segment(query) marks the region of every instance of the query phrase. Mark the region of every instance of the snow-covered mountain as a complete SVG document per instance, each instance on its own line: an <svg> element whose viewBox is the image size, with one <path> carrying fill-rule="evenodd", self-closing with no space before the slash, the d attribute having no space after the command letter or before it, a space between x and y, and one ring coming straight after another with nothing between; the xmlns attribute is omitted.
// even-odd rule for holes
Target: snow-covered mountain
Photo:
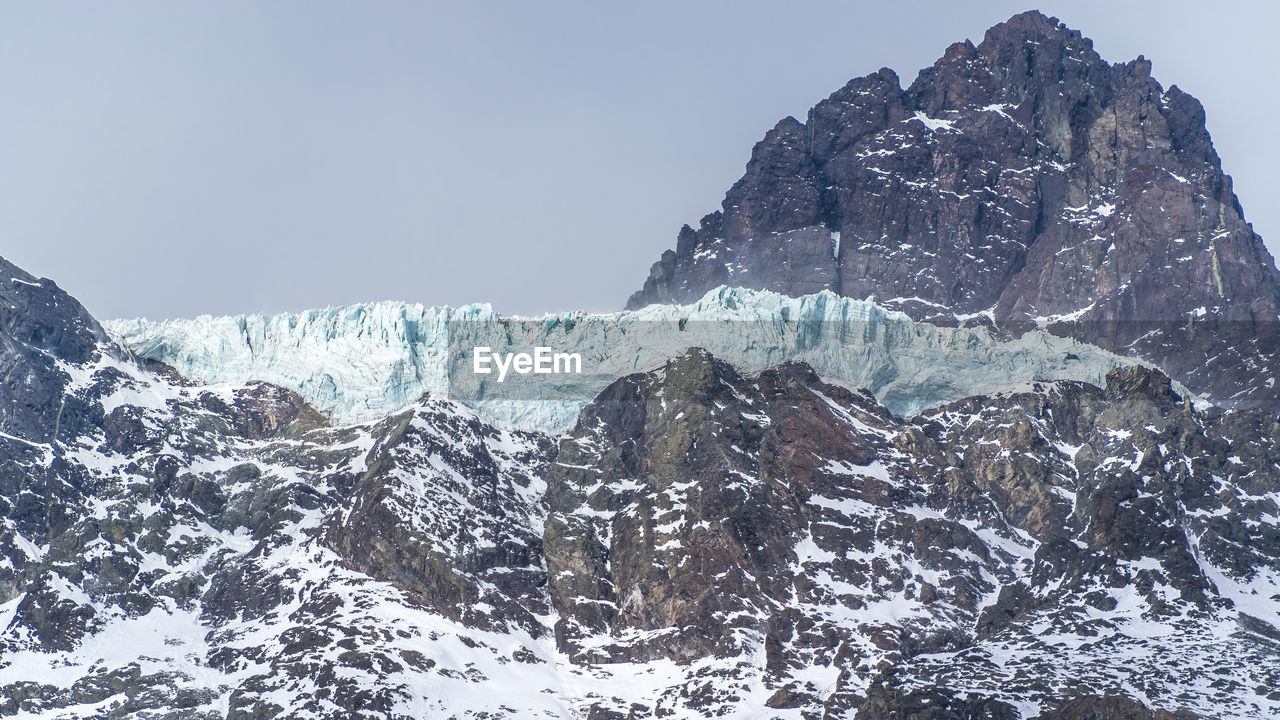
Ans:
<svg viewBox="0 0 1280 720"><path fill-rule="evenodd" d="M1267 317L1273 268L1247 270L1252 245L1187 95L1154 91L1142 61L1107 67L1078 35L1035 13L993 28L983 45L957 44L904 95L883 71L815 108L807 127L784 123L757 152L724 215L686 233L628 312L507 318L482 305L455 309L384 303L287 315L100 324L72 296L0 258L0 717L201 720L479 718L855 718L859 720L1253 720L1280 716L1280 434L1269 335L1249 342L1241 310ZM1181 281L1197 303L1211 283L1222 303L1132 342L1122 333L1103 344L1148 358L1142 364L1055 334L1065 325L1103 332L1114 309L1160 277ZM584 373L495 379L470 372L470 351L480 344L501 352L541 346L582 354ZM1187 272L1124 265L1171 238L1148 210L1162 199L1197 231ZM876 295L908 314L836 293L888 277L912 292ZM869 213L874 180L923 214ZM928 234L966 241L973 263L924 244ZM1084 313L1077 301L1113 275L1118 283ZM728 268L769 291L718 287ZM1181 179L1164 173L1198 158L1200 170ZM870 220L894 229L877 250ZM861 180L821 187L843 167ZM1205 391L1205 403L1169 378L1170 373ZM1098 243L1078 231L1115 242L1098 266ZM1007 322L1006 287L1023 325ZM1116 192L1115 208L1081 202ZM1034 293L1017 274L1039 267ZM1049 221L1070 208L1074 231ZM871 172L883 160L903 182Z"/></svg>
<svg viewBox="0 0 1280 720"><path fill-rule="evenodd" d="M492 425L462 404L430 396L375 421L335 426L290 390L260 383L197 385L161 366L138 366L62 291L6 265L0 321L8 375L27 370L23 382L0 386L9 416L0 443L0 550L0 714L25 717L347 718L366 717L902 717L931 706L960 717L1049 718L1064 708L1173 709L1210 717L1263 717L1280 709L1280 472L1273 456L1280 428L1263 410L1198 410L1159 373L1136 366L1111 370L1099 385L1061 380L951 403L908 421L894 415L867 393L825 383L803 362L745 375L700 348L608 384L560 438Z"/></svg>
<svg viewBox="0 0 1280 720"><path fill-rule="evenodd" d="M403 408L426 393L463 402L492 422L548 433L559 433L571 427L582 407L619 376L655 368L692 347L702 347L745 371L756 372L789 361L806 361L828 381L850 388L868 388L887 408L904 417L963 398L1064 378L1102 384L1108 371L1139 362L1035 329L1013 339L996 339L986 326L948 328L920 322L869 301L839 297L828 291L797 298L764 291L720 287L686 306L657 305L616 314L564 313L535 318L502 317L483 304L454 308L387 302L272 316L202 317L190 320L118 320L105 323L107 330L137 356L168 364L184 376L210 383L266 381L297 391L311 404L342 422L369 420ZM541 346L583 357L583 373L531 378L483 376L472 373L473 349L478 345L509 353Z"/></svg>

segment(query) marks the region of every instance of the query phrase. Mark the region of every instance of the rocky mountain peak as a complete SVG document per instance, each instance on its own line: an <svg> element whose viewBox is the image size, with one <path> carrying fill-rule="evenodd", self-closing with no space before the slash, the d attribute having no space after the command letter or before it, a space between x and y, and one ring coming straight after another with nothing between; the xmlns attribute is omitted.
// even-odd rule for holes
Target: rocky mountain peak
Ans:
<svg viewBox="0 0 1280 720"><path fill-rule="evenodd" d="M47 353L67 362L79 363L89 359L97 352L105 333L97 322L76 299L69 295L50 279L36 277L0 257L0 336L12 343L19 343L35 350Z"/></svg>
<svg viewBox="0 0 1280 720"><path fill-rule="evenodd" d="M1037 326L1154 363L1191 388L1219 403L1276 406L1280 367L1280 271L1246 220L1205 128L1205 111L1197 100L1175 87L1166 90L1153 78L1147 58L1110 65L1096 53L1087 37L1040 13L1031 11L992 27L978 45L966 41L952 45L904 91L896 74L886 69L853 80L811 109L804 125L788 117L754 147L743 177L728 191L720 211L681 231L675 251L665 253L627 307L689 301L722 284L800 295L824 290L877 301L938 325L984 321L1006 336Z"/></svg>
<svg viewBox="0 0 1280 720"><path fill-rule="evenodd" d="M977 47L968 41L953 44L933 66L922 71L908 90L917 108L931 116L947 111L1002 102L1018 105L1031 98L1039 106L1052 102L1068 106L1086 99L1106 85L1105 76L1109 67L1093 49L1091 41L1058 21L1037 11L1031 11L1016 16L989 29Z"/></svg>
<svg viewBox="0 0 1280 720"><path fill-rule="evenodd" d="M91 361L104 352L113 352L105 341L106 335L99 323L77 301L48 279L35 277L0 257L0 431L38 442L53 441L64 427L74 435L80 422L93 422L84 414L90 411L73 398L69 404L63 400L66 388L74 381L68 367Z"/></svg>

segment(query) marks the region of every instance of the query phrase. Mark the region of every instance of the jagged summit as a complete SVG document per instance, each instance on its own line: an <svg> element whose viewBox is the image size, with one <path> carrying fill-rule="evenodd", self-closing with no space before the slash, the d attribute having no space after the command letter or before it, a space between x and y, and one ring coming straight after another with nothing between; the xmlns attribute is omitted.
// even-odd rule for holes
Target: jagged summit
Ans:
<svg viewBox="0 0 1280 720"><path fill-rule="evenodd" d="M1011 335L1037 325L1125 354L1137 353L1221 404L1275 407L1280 335L1280 279L1274 261L1245 218L1206 130L1204 108L1176 86L1166 89L1151 76L1151 62L1143 58L1110 65L1095 52L1089 39L1042 13L1029 11L989 29L981 43L956 42L905 89L889 68L853 80L811 109L804 123L786 117L754 147L743 177L727 192L721 209L703 218L698 229L682 227L674 251L666 251L627 307L686 302L721 284L803 295L826 289L852 298L870 297L934 323L990 322Z"/></svg>

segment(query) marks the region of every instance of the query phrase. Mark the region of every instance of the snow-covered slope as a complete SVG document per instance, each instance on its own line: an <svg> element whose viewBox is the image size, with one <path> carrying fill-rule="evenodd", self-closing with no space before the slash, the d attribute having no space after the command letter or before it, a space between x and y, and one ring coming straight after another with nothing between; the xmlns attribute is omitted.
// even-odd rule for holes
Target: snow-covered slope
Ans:
<svg viewBox="0 0 1280 720"><path fill-rule="evenodd" d="M904 422L866 396L825 384L796 363L745 378L705 353L688 352L652 372L619 379L588 405L573 431L559 439L494 427L460 404L435 397L373 422L330 428L293 393L267 385L184 386L103 353L84 363L59 362L66 393L58 405L90 408L100 427L45 443L0 433L0 453L23 486L0 486L0 550L10 563L0 569L0 715L38 718L179 717L417 718L776 717L901 717L881 708L920 700L991 705L990 718L1029 720L1069 698L1106 693L1211 717L1264 718L1280 710L1275 636L1280 623L1280 581L1275 562L1276 477L1269 449L1239 411L1209 416L1188 408L1159 374L1143 369L1109 372L1105 389L1059 381L1028 392L971 398Z"/></svg>
<svg viewBox="0 0 1280 720"><path fill-rule="evenodd" d="M800 362L745 376L704 351L687 351L655 369L610 382L561 438L494 426L457 401L434 396L372 421L335 427L291 391L264 383L199 385L136 366L64 292L15 275L0 291L0 338L10 381L0 385L5 421L0 437L0 717L65 718L495 718L912 717L923 706L991 720L1060 720L1110 708L1188 710L1203 718L1268 718L1280 711L1280 523L1279 428L1264 409L1199 412L1173 391L1166 377L1142 367L1110 371L1101 386L1065 381L961 400L904 421L867 395L828 384ZM594 330L588 321L490 319L459 326L467 344L510 324L515 345L528 324L543 323L535 337L591 331L639 347L646 324ZM868 347L929 347L900 340L916 326L850 322ZM786 342L808 350L833 331L798 320ZM376 368L373 336L353 333L346 349ZM398 333L381 336L395 363Z"/></svg>
<svg viewBox="0 0 1280 720"><path fill-rule="evenodd" d="M1107 370L1136 363L1090 346L1035 330L1009 342L997 340L984 328L947 328L913 321L905 314L827 292L796 298L765 291L721 287L688 306L656 306L612 314L566 313L533 318L503 317L484 304L454 308L387 302L286 314L170 320L116 320L105 324L136 355L165 362L186 376L205 382L266 381L296 390L315 406L347 422L371 419L406 406L426 392L464 402L492 421L552 433L567 429L583 406L618 376L654 368L692 346L703 347L745 371L756 371L790 360L806 360L827 380L852 388L868 388L893 412L906 416L959 399L1056 379L1075 379L1101 384ZM582 355L583 374L508 376L505 382L471 372L475 345L509 353L542 346Z"/></svg>

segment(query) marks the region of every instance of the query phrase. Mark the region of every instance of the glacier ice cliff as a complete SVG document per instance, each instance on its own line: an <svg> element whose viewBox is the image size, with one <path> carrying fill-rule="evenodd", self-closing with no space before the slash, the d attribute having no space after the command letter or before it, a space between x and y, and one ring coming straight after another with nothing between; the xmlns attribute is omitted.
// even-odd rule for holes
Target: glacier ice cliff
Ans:
<svg viewBox="0 0 1280 720"><path fill-rule="evenodd" d="M1108 370L1139 363L1089 345L1034 330L1012 340L998 340L983 327L947 328L919 322L869 301L841 297L828 291L794 298L767 291L720 287L687 306L655 305L631 311L602 314L568 312L534 318L501 316L489 306L433 307L401 302L382 302L285 314L162 320L117 320L104 323L110 333L134 354L168 364L185 376L206 383L241 383L255 379L291 388L342 423L379 417L414 402L425 393L460 400L494 422L558 434L571 426L579 410L616 377L653 369L692 346L703 347L750 373L790 360L804 360L828 381L851 388L867 388L890 410L904 417L965 397L1014 389L1035 382L1070 378L1101 385ZM489 346L496 352L518 352L541 346L582 355L583 374L508 376L505 383L471 372L473 347Z"/></svg>

